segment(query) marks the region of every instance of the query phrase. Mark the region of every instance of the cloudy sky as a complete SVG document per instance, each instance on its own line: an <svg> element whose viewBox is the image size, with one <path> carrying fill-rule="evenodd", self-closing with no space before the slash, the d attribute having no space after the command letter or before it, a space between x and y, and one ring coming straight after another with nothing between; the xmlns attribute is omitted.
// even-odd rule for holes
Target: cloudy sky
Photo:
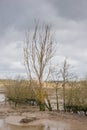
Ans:
<svg viewBox="0 0 87 130"><path fill-rule="evenodd" d="M57 52L58 56L56 56L56 60L60 63L64 60L65 57L67 57L71 65L74 66L74 70L77 74L80 77L84 77L87 73L87 21L87 0L0 0L0 78L3 78L14 77L18 75L25 75L25 71L23 63L23 44L25 37L25 33L27 30L31 30L30 31L34 29L34 19L38 19L42 25L44 23L50 24L52 25L52 29L55 33L55 37L56 41L59 45L58 46Z"/></svg>

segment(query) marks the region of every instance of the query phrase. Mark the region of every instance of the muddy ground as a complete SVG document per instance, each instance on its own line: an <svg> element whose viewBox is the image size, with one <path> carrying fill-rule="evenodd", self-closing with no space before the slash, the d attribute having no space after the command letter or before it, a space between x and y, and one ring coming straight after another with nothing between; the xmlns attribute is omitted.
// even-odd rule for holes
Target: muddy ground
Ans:
<svg viewBox="0 0 87 130"><path fill-rule="evenodd" d="M52 122L54 125L56 121L56 123L58 122L62 122L63 124L65 123L70 125L70 130L87 130L87 117L83 115L81 115L70 113L58 112L54 111L50 112L49 111L41 112L39 111L38 107L28 106L27 107L23 106L19 106L16 108L13 107L15 106L10 106L7 104L0 104L0 119L5 118L9 116L26 116L28 117L32 115L33 116L38 117L40 120L45 119L43 120L48 120L52 121ZM67 130L66 128L65 130Z"/></svg>

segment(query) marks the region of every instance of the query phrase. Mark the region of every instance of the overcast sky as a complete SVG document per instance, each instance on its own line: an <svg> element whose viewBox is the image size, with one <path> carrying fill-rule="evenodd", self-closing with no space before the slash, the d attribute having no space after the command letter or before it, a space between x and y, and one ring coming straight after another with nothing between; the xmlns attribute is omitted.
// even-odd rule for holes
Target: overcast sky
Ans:
<svg viewBox="0 0 87 130"><path fill-rule="evenodd" d="M56 41L59 45L58 46L57 52L58 56L56 56L56 61L60 62L59 63L63 62L64 58L67 57L71 65L74 66L74 70L77 74L80 77L84 77L87 73L87 21L87 0L0 0L0 78L13 77L14 77L18 75L24 75L25 71L23 63L23 44L25 37L25 33L27 30L31 30L30 31L34 29L34 19L35 19L39 20L41 24L45 23L50 24L52 25L52 29L55 33L55 37Z"/></svg>

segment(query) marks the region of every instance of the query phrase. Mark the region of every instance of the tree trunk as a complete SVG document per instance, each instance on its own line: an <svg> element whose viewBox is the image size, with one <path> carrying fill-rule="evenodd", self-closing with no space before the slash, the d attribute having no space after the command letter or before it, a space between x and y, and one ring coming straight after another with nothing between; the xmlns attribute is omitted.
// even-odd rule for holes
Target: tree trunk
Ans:
<svg viewBox="0 0 87 130"><path fill-rule="evenodd" d="M49 111L53 111L52 110L51 104L49 99L47 99L48 105L45 103L46 108L47 107Z"/></svg>

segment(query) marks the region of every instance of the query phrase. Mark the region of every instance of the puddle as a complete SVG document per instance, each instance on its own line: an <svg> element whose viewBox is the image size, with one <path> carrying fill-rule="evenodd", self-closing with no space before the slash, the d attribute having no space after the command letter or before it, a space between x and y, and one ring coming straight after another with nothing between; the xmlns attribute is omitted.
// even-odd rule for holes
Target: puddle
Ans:
<svg viewBox="0 0 87 130"><path fill-rule="evenodd" d="M70 130L69 125L65 123L57 121L52 121L44 119L39 121L40 122L36 121L36 125L35 123L33 127L33 125L27 126L19 126L11 125L7 125L4 123L4 119L0 119L0 130ZM38 125L38 123L42 124L44 125Z"/></svg>
<svg viewBox="0 0 87 130"><path fill-rule="evenodd" d="M0 130L87 130L87 124L82 123L84 122L80 122L76 123L78 122L73 122L71 121L66 123L65 121L57 121L46 119L37 120L31 123L31 125L29 122L29 125L21 125L23 126L18 125L6 124L4 119L0 119Z"/></svg>
<svg viewBox="0 0 87 130"><path fill-rule="evenodd" d="M5 95L4 94L0 94L0 103L4 102L5 100Z"/></svg>
<svg viewBox="0 0 87 130"><path fill-rule="evenodd" d="M2 119L0 119L0 128L4 126L4 120Z"/></svg>
<svg viewBox="0 0 87 130"><path fill-rule="evenodd" d="M45 120L43 121L45 126L44 130L70 130L70 125L66 123L59 121L47 120Z"/></svg>
<svg viewBox="0 0 87 130"><path fill-rule="evenodd" d="M0 130L6 130L6 129L9 130L6 128L6 125L5 126L4 119L0 119ZM10 130L10 129L9 129Z"/></svg>

